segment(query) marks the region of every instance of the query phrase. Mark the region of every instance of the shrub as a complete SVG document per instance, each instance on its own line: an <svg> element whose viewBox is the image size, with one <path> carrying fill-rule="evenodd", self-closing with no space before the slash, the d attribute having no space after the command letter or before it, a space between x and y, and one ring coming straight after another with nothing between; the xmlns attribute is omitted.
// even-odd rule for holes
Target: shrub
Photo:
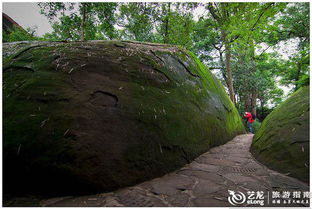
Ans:
<svg viewBox="0 0 312 209"><path fill-rule="evenodd" d="M260 129L261 123L258 119L256 119L253 124L252 126L254 130L254 134L256 134L259 129Z"/></svg>

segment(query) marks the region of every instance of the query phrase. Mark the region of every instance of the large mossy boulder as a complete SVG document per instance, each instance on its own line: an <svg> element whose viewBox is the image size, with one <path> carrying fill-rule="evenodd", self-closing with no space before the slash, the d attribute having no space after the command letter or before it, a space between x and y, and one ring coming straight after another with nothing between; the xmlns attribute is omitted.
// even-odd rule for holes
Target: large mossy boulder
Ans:
<svg viewBox="0 0 312 209"><path fill-rule="evenodd" d="M255 158L270 168L297 178L308 183L309 179L309 142L310 144L309 131L310 124L309 121L309 110L310 106L309 101L309 85L298 90L288 99L269 114L263 122L260 128L254 137L251 147L251 151Z"/></svg>
<svg viewBox="0 0 312 209"><path fill-rule="evenodd" d="M221 84L193 54L177 47L165 45L118 41L93 41L85 42L20 43L4 45L3 88L3 128L4 186L5 192L35 192L43 194L81 193L111 190L162 175L188 163L197 156L215 146L226 143L236 135L245 132L238 113Z"/></svg>

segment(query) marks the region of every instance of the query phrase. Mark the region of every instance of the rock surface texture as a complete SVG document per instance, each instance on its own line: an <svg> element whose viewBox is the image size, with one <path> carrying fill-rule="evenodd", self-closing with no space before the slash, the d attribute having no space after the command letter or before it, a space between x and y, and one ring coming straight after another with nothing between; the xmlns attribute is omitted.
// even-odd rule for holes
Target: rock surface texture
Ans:
<svg viewBox="0 0 312 209"><path fill-rule="evenodd" d="M237 111L220 83L193 54L174 46L132 42L114 41L94 41L92 42L43 42L4 44L3 89L3 123L4 193L32 193L55 195L107 191L130 185L168 173L190 162L196 157L215 146L223 144L245 131Z"/></svg>
<svg viewBox="0 0 312 209"><path fill-rule="evenodd" d="M309 110L310 106L309 101L309 86L303 87L297 91L288 99L278 107L270 114L267 117L254 137L253 142L251 147L251 151L256 158L258 160L270 168L297 178L308 183L309 179L309 156L310 152L309 145L310 142L309 131L310 124L309 119L310 112Z"/></svg>

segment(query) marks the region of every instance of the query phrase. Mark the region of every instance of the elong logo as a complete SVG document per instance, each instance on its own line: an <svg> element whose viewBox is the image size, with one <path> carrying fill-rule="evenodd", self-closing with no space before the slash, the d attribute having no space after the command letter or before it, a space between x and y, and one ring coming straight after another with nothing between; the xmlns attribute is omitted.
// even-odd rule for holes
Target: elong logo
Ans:
<svg viewBox="0 0 312 209"><path fill-rule="evenodd" d="M241 192L240 191L236 192L232 191L233 190L228 190L230 196L228 198L229 203L233 205L234 206L242 204L246 201L246 196Z"/></svg>

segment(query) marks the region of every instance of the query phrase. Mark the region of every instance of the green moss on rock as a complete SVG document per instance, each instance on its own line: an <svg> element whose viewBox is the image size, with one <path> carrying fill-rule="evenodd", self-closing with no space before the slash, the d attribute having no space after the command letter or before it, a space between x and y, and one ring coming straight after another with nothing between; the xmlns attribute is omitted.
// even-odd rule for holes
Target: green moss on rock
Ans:
<svg viewBox="0 0 312 209"><path fill-rule="evenodd" d="M3 94L4 127L3 143L5 192L18 192L22 193L33 192L59 195L63 193L86 193L92 191L107 191L126 186L165 174L182 166L212 147L225 143L244 130L240 117L221 84L192 53L169 45L116 41L92 41L94 42L48 43L30 43L18 48L11 44L9 48L18 50L4 53ZM4 52L8 47L4 46Z"/></svg>
<svg viewBox="0 0 312 209"><path fill-rule="evenodd" d="M268 167L283 173L287 173L291 176L295 177L308 183L309 179L309 118L309 86L303 87L297 91L289 98L271 113L267 117L263 122L260 128L254 137L252 142L251 151L258 160L268 166Z"/></svg>

